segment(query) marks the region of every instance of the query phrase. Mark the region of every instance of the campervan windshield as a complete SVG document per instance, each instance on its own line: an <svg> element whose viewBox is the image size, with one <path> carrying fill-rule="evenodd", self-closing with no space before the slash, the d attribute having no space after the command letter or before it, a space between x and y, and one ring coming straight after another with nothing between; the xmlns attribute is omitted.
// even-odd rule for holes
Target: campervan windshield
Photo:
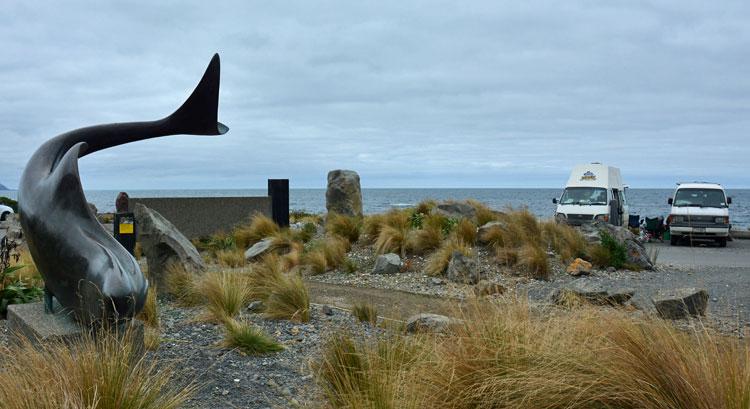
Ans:
<svg viewBox="0 0 750 409"><path fill-rule="evenodd" d="M564 191L560 200L560 204L565 205L607 205L607 192L605 188L591 187L567 187Z"/></svg>
<svg viewBox="0 0 750 409"><path fill-rule="evenodd" d="M718 189L681 188L676 191L673 207L712 207L723 208L728 207L726 201L724 192Z"/></svg>

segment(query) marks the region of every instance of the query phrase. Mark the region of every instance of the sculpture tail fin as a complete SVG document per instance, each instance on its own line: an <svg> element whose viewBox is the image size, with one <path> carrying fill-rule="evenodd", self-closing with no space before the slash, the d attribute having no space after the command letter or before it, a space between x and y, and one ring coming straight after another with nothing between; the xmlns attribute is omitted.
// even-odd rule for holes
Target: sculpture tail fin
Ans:
<svg viewBox="0 0 750 409"><path fill-rule="evenodd" d="M217 120L220 72L220 62L218 54L214 54L201 80L187 100L173 113L166 119L173 128L175 134L212 135L220 135L226 133L229 128Z"/></svg>

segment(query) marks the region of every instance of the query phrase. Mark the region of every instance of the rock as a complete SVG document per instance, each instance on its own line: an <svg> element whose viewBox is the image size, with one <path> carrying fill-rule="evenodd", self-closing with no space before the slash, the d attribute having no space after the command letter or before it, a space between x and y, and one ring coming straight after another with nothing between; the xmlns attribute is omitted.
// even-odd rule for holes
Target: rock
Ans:
<svg viewBox="0 0 750 409"><path fill-rule="evenodd" d="M493 283L486 280L480 280L473 288L475 296L479 297L497 294L501 294L505 293L506 289L503 285L497 283Z"/></svg>
<svg viewBox="0 0 750 409"><path fill-rule="evenodd" d="M261 312L265 310L265 306L263 302L261 300L257 300L252 302L247 306L247 311L252 312Z"/></svg>
<svg viewBox="0 0 750 409"><path fill-rule="evenodd" d="M178 264L186 270L193 272L199 272L205 269L202 258L193 244L170 222L156 211L148 208L142 204L137 203L134 208L134 214L137 226L138 241L147 260L149 278L161 289L165 288L164 277L167 267L172 264Z"/></svg>
<svg viewBox="0 0 750 409"><path fill-rule="evenodd" d="M116 208L116 212L119 213L127 212L129 208L129 195L125 192L119 192L116 198L115 204Z"/></svg>
<svg viewBox="0 0 750 409"><path fill-rule="evenodd" d="M477 259L465 256L460 251L454 251L451 257L447 270L447 276L448 280L459 283L470 284L476 284L481 278L482 273L479 271Z"/></svg>
<svg viewBox="0 0 750 409"><path fill-rule="evenodd" d="M682 319L691 316L705 315L709 295L705 289L689 288L679 288L679 289L659 291L652 300L658 313L662 318L669 319Z"/></svg>
<svg viewBox="0 0 750 409"><path fill-rule="evenodd" d="M608 273L612 273L616 272L616 268L611 266L610 266L606 268L606 270Z"/></svg>
<svg viewBox="0 0 750 409"><path fill-rule="evenodd" d="M374 267L371 274L395 274L400 272L401 266L401 261L400 257L396 254L392 253L387 254L379 255L376 260Z"/></svg>
<svg viewBox="0 0 750 409"><path fill-rule="evenodd" d="M256 243L245 251L244 256L246 261L252 261L262 255L268 252L272 247L274 240L273 238L266 238Z"/></svg>
<svg viewBox="0 0 750 409"><path fill-rule="evenodd" d="M607 291L607 298L610 304L617 305L615 304L623 305L627 303L635 294L635 290L628 288L619 288L612 290Z"/></svg>
<svg viewBox="0 0 750 409"><path fill-rule="evenodd" d="M592 267L591 263L580 258L576 258L567 268L566 270L570 275L575 276L587 275L590 274Z"/></svg>
<svg viewBox="0 0 750 409"><path fill-rule="evenodd" d="M597 305L608 305L612 306L619 305L623 305L629 301L634 295L634 290L623 288L611 290L607 290L595 284L580 282L575 282L573 285L567 286L554 291L550 297L552 302L559 305L568 305L577 300L584 301L590 304Z"/></svg>
<svg viewBox="0 0 750 409"><path fill-rule="evenodd" d="M326 207L327 211L349 216L355 216L360 217L363 215L362 210L362 198L359 175L355 171L347 170L333 170L328 173L327 179L326 202Z"/></svg>
<svg viewBox="0 0 750 409"><path fill-rule="evenodd" d="M594 243L600 243L600 237L602 232L606 232L626 248L627 259L627 263L635 265L642 269L651 270L654 268L643 242L626 227L613 225L608 223L599 222L595 222L590 224L585 224L579 227L580 231L589 242Z"/></svg>
<svg viewBox="0 0 750 409"><path fill-rule="evenodd" d="M446 284L445 280L442 279L437 277L433 277L432 279L431 277L431 283L434 285L444 285Z"/></svg>
<svg viewBox="0 0 750 409"><path fill-rule="evenodd" d="M476 209L472 206L464 202L449 201L438 204L436 207L435 211L447 217L452 218L461 219L459 218L476 219Z"/></svg>
<svg viewBox="0 0 750 409"><path fill-rule="evenodd" d="M451 318L441 315L429 313L422 313L411 316L407 321L406 328L406 333L439 333L446 332L454 322Z"/></svg>
<svg viewBox="0 0 750 409"><path fill-rule="evenodd" d="M331 306L327 305L323 305L321 308L322 313L328 316L333 316L334 314L334 310Z"/></svg>

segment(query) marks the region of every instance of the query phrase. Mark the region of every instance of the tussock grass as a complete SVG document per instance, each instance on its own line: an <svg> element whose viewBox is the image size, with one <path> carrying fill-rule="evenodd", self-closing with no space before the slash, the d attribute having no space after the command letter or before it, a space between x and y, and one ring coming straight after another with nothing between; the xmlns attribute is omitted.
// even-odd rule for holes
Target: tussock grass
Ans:
<svg viewBox="0 0 750 409"><path fill-rule="evenodd" d="M416 254L423 254L429 251L439 248L445 238L442 227L445 217L438 214L433 214L425 217L421 229L414 230L409 239L408 248Z"/></svg>
<svg viewBox="0 0 750 409"><path fill-rule="evenodd" d="M301 260L302 264L309 266L312 274L321 274L327 271L332 270L344 265L346 261L346 253L349 245L348 241L337 236L329 236L324 239L313 242L308 252L303 255Z"/></svg>
<svg viewBox="0 0 750 409"><path fill-rule="evenodd" d="M359 239L362 229L363 224L361 218L352 216L348 216L335 213L329 213L326 222L326 232L330 234L336 235L347 240L352 244L356 243Z"/></svg>
<svg viewBox="0 0 750 409"><path fill-rule="evenodd" d="M457 224L454 230L454 233L457 239L462 242L471 245L475 245L477 238L477 226L471 220L465 219L460 219Z"/></svg>
<svg viewBox="0 0 750 409"><path fill-rule="evenodd" d="M550 276L551 272L548 256L545 250L541 246L532 244L525 244L520 250L518 254L518 263L522 268L531 278L547 280Z"/></svg>
<svg viewBox="0 0 750 409"><path fill-rule="evenodd" d="M372 243L376 241L384 224L385 218L385 214L374 214L365 216L363 223L362 232L368 241Z"/></svg>
<svg viewBox="0 0 750 409"><path fill-rule="evenodd" d="M216 258L220 266L230 268L238 268L244 266L245 263L244 252L242 249L237 248L235 249L228 249L220 250L216 252Z"/></svg>
<svg viewBox="0 0 750 409"><path fill-rule="evenodd" d="M713 335L708 330L698 329L687 332L677 329L668 321L636 319L616 310L604 310L585 307L565 312L531 309L522 299L507 303L476 302L462 309L461 319L448 334L438 337L406 337L394 339L358 340L346 335L337 335L325 344L321 358L315 365L316 377L329 406L335 408L498 408L629 408L662 409L672 408L727 409L747 408L750 403L750 346L741 340Z"/></svg>
<svg viewBox="0 0 750 409"><path fill-rule="evenodd" d="M560 255L561 259L566 262L570 261L576 258L585 256L588 244L583 236L574 228L566 224L558 223L553 220L541 223L541 227L542 241Z"/></svg>
<svg viewBox="0 0 750 409"><path fill-rule="evenodd" d="M476 200L470 199L465 202L474 208L476 212L476 218L478 226L482 226L489 222L498 220L500 214L490 208L485 204Z"/></svg>
<svg viewBox="0 0 750 409"><path fill-rule="evenodd" d="M157 296L157 292L156 288L152 285L148 289L144 305L138 317L148 326L152 328L159 328L160 322L159 318Z"/></svg>
<svg viewBox="0 0 750 409"><path fill-rule="evenodd" d="M234 317L246 306L250 299L249 281L246 275L236 272L212 272L206 274L201 283L201 289L207 300L208 311L213 319L220 322L224 322L229 319Z"/></svg>
<svg viewBox="0 0 750 409"><path fill-rule="evenodd" d="M446 240L441 246L441 247L428 257L425 269L428 275L436 276L443 275L446 271L454 252L457 251L467 256L471 256L473 252L470 246L461 241L454 239L450 240Z"/></svg>
<svg viewBox="0 0 750 409"><path fill-rule="evenodd" d="M275 319L285 319L303 322L309 321L310 302L307 288L299 275L294 273L286 273L278 256L270 255L263 258L262 262L254 265L252 272L248 276L250 292L249 298L265 301L266 309L265 313L267 317Z"/></svg>
<svg viewBox="0 0 750 409"><path fill-rule="evenodd" d="M188 307L205 304L206 299L201 290L199 280L195 273L187 271L179 264L174 263L167 266L166 271L165 283L167 292L174 297L176 302L180 305Z"/></svg>
<svg viewBox="0 0 750 409"><path fill-rule="evenodd" d="M376 252L380 254L391 253L395 253L400 254L402 258L405 257L409 241L409 234L412 226L410 218L411 214L407 211L401 210L391 210L383 215L379 231L375 245Z"/></svg>
<svg viewBox="0 0 750 409"><path fill-rule="evenodd" d="M416 205L414 209L414 213L420 213L426 215L430 215L437 206L437 202L434 200L428 199L420 202Z"/></svg>
<svg viewBox="0 0 750 409"><path fill-rule="evenodd" d="M195 385L184 385L174 382L176 372L174 368L139 354L127 334L122 341L114 336L99 335L95 341L88 337L69 345L53 342L35 346L25 341L19 347L2 348L0 352L2 369L0 373L0 406L9 409L90 409L121 409L128 408L151 409L171 409L181 407L196 391Z"/></svg>
<svg viewBox="0 0 750 409"><path fill-rule="evenodd" d="M207 237L203 237L190 240L197 249L202 252L207 252L212 257L216 257L217 253L222 250L229 250L235 248L235 242L234 237L223 232L218 232Z"/></svg>
<svg viewBox="0 0 750 409"><path fill-rule="evenodd" d="M263 239L271 236L280 231L279 227L273 220L262 214L257 214L253 216L249 225L244 225L236 227L233 233L233 236L236 247L242 249L246 249Z"/></svg>
<svg viewBox="0 0 750 409"><path fill-rule="evenodd" d="M228 348L236 348L248 355L258 355L281 351L285 348L269 336L260 329L248 323L230 319L225 324L225 336L222 345Z"/></svg>
<svg viewBox="0 0 750 409"><path fill-rule="evenodd" d="M365 322L369 323L373 325L377 324L377 310L375 306L366 302L361 304L355 304L352 308L352 314L361 322Z"/></svg>
<svg viewBox="0 0 750 409"><path fill-rule="evenodd" d="M145 327L144 330L144 345L147 350L153 351L157 350L161 343L161 332L159 328Z"/></svg>

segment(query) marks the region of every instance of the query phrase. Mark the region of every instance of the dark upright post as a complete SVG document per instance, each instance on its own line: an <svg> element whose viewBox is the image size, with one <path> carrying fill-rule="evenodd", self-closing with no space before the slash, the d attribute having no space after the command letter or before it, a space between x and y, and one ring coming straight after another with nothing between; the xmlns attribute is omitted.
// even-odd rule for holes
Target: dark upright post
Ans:
<svg viewBox="0 0 750 409"><path fill-rule="evenodd" d="M136 235L134 213L130 212L124 212L122 213L116 213L114 217L114 238L132 255L134 255L134 250L136 242Z"/></svg>
<svg viewBox="0 0 750 409"><path fill-rule="evenodd" d="M268 194L271 198L272 208L272 219L281 227L289 227L289 179L268 179Z"/></svg>

